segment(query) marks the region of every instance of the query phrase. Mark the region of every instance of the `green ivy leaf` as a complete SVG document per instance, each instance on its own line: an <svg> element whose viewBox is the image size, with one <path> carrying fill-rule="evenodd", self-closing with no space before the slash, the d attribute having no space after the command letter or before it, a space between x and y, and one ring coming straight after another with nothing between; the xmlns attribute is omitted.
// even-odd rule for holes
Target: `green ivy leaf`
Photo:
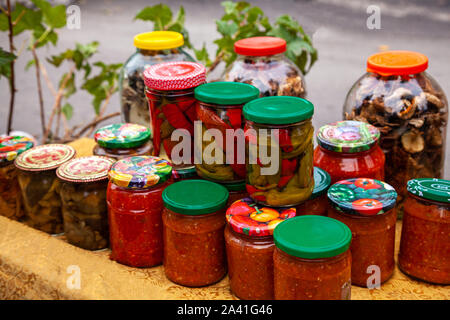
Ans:
<svg viewBox="0 0 450 320"><path fill-rule="evenodd" d="M67 103L61 108L61 111L64 115L67 120L70 120L72 118L73 114L73 106L71 104Z"/></svg>
<svg viewBox="0 0 450 320"><path fill-rule="evenodd" d="M167 5L163 4L158 4L151 7L146 7L139 12L136 16L135 19L139 20L148 21L154 22L154 30L164 30L164 28L172 19L172 14L171 10Z"/></svg>
<svg viewBox="0 0 450 320"><path fill-rule="evenodd" d="M8 78L9 78L11 73L10 65L12 61L17 58L15 55L7 51L4 51L0 46L0 76L4 76Z"/></svg>
<svg viewBox="0 0 450 320"><path fill-rule="evenodd" d="M237 32L239 27L238 26L234 21L228 23L227 21L218 20L217 22L216 20L217 30L218 32L225 36L232 36Z"/></svg>
<svg viewBox="0 0 450 320"><path fill-rule="evenodd" d="M36 7L42 10L43 15L45 23L52 28L63 28L66 24L66 7L63 5L57 5L53 7L48 1L42 0L32 0Z"/></svg>

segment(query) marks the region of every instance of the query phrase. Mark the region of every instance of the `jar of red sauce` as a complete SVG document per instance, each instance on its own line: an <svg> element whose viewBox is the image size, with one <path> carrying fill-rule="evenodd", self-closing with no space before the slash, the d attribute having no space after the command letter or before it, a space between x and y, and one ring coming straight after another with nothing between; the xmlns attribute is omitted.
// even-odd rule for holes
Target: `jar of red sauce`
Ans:
<svg viewBox="0 0 450 320"><path fill-rule="evenodd" d="M231 292L241 299L254 300L272 300L274 295L273 288L273 254L275 246L273 240L273 231L278 224L286 219L295 217L296 213L296 208L276 208L264 207L256 204L249 196L232 204L227 211L227 218L228 224L225 230L225 239Z"/></svg>
<svg viewBox="0 0 450 320"><path fill-rule="evenodd" d="M224 237L224 230L226 222L225 215L225 208L228 198L228 191L221 185L205 180L184 180L173 184L166 188L162 195L165 208L163 212L164 260L164 270L168 279L183 286L198 287L209 285L217 282L225 276L227 270Z"/></svg>
<svg viewBox="0 0 450 320"><path fill-rule="evenodd" d="M318 145L314 151L314 166L318 167L326 171L331 176L331 183L346 179L362 177L384 180L384 172L385 156L378 144L380 133L378 129L371 125L357 121L340 121L328 125L322 126L317 133L317 141Z"/></svg>
<svg viewBox="0 0 450 320"><path fill-rule="evenodd" d="M334 219L321 216L306 215L286 220L278 225L274 231L274 239L276 247L274 254L274 296L276 300L349 300L351 296L351 254L349 248L352 236L350 229L344 224Z"/></svg>
<svg viewBox="0 0 450 320"><path fill-rule="evenodd" d="M303 203L297 206L297 216L304 215L317 215L326 216L327 214L328 204L327 191L330 186L331 182L331 178L327 172L317 167L314 167L314 188L311 197Z"/></svg>
<svg viewBox="0 0 450 320"><path fill-rule="evenodd" d="M244 198L248 197L248 193L246 189L246 185L244 180L243 182L239 182L233 183L222 184L229 192L229 196L227 204L227 207L229 207L235 202Z"/></svg>
<svg viewBox="0 0 450 320"><path fill-rule="evenodd" d="M397 194L393 187L381 181L365 178L341 180L329 188L328 193L330 204L327 215L344 223L351 229L353 237L351 245L352 261L352 283L359 286L372 288L384 282L390 278L394 270L395 263L394 258L396 215L395 207ZM379 278L375 275L379 271Z"/></svg>
<svg viewBox="0 0 450 320"><path fill-rule="evenodd" d="M163 191L168 184L172 173L172 167L167 160L151 156L138 156L125 158L116 162L109 172L109 182L107 192L107 199L111 254L111 259L123 264L135 267L149 267L161 264L163 255L162 226L162 216L163 202L161 196Z"/></svg>
<svg viewBox="0 0 450 320"><path fill-rule="evenodd" d="M407 274L415 278L429 282L439 284L450 284L450 180L427 178L409 180L407 185L408 195L404 203L404 211L402 231L398 260L400 269Z"/></svg>

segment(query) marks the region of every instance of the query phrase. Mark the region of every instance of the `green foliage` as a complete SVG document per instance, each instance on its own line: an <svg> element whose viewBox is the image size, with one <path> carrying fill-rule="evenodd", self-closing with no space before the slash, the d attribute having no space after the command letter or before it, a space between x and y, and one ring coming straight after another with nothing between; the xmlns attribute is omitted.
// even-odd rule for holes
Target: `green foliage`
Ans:
<svg viewBox="0 0 450 320"><path fill-rule="evenodd" d="M10 65L11 63L16 57L15 55L7 51L5 51L0 46L0 76L5 76L3 77L9 78L11 73Z"/></svg>

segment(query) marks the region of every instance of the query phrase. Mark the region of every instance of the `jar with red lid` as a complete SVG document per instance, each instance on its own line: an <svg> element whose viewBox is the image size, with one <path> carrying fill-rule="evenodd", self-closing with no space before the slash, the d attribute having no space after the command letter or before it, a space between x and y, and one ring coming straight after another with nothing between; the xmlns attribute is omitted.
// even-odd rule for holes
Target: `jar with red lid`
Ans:
<svg viewBox="0 0 450 320"><path fill-rule="evenodd" d="M349 227L352 232L352 242L350 247L352 255L352 284L364 287L372 288L386 281L392 276L395 264L394 259L396 213L395 209L397 194L392 186L377 180L365 178L342 180L331 186L327 193L330 203L328 211L328 217L341 221Z"/></svg>
<svg viewBox="0 0 450 320"><path fill-rule="evenodd" d="M249 196L246 187L245 181L241 182L239 182L233 183L222 184L229 192L229 197L227 203L227 208L229 207L235 202Z"/></svg>
<svg viewBox="0 0 450 320"><path fill-rule="evenodd" d="M107 192L107 199L111 254L110 258L122 264L134 267L149 267L161 264L163 255L162 224L162 216L163 202L161 197L163 191L169 184L172 172L172 168L169 162L160 158L151 156L138 156L125 158L116 162L109 171L109 182Z"/></svg>
<svg viewBox="0 0 450 320"><path fill-rule="evenodd" d="M314 189L310 198L301 204L296 207L297 212L297 216L304 215L316 215L327 216L328 203L327 192L330 186L331 182L331 178L327 172L317 167L314 167Z"/></svg>
<svg viewBox="0 0 450 320"><path fill-rule="evenodd" d="M265 36L242 39L234 42L234 50L237 55L236 59L225 71L221 78L225 81L241 82L253 85L259 89L261 97L268 96L292 96L306 98L306 90L304 77L298 67L284 55L286 48L286 42L283 38Z"/></svg>
<svg viewBox="0 0 450 320"><path fill-rule="evenodd" d="M228 191L221 185L205 180L185 180L171 184L165 189L162 196L165 208L163 212L164 260L164 270L168 279L180 285L191 287L200 287L209 285L217 282L225 276L227 270L224 237L224 230L226 222L225 215L226 205L228 198Z"/></svg>
<svg viewBox="0 0 450 320"><path fill-rule="evenodd" d="M415 278L432 283L450 285L450 181L441 179L429 178L412 179L407 183L408 195L404 203L404 211L401 240L398 261L400 269L405 273Z"/></svg>
<svg viewBox="0 0 450 320"><path fill-rule="evenodd" d="M287 219L295 217L296 213L295 208L275 208L265 207L258 205L250 198L245 198L235 202L228 208L226 215L228 224L225 230L225 238L230 286L232 293L241 299L254 300L270 300L274 298L273 285L273 254L275 246L273 240L273 231L278 224Z"/></svg>
<svg viewBox="0 0 450 320"><path fill-rule="evenodd" d="M331 183L346 179L362 177L380 180L384 180L384 171L385 157L381 149L378 144L380 133L378 129L371 125L357 121L339 121L321 127L317 134L317 141L318 145L314 151L314 166L318 167L326 171L331 176Z"/></svg>

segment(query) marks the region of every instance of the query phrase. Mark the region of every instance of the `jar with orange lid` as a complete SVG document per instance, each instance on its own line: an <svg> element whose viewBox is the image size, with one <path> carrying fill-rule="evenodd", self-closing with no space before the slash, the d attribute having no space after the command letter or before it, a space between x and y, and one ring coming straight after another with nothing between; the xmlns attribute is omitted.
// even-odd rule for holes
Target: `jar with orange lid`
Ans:
<svg viewBox="0 0 450 320"><path fill-rule="evenodd" d="M316 215L327 216L328 203L327 192L331 184L331 180L330 175L326 171L321 169L317 167L314 167L314 188L311 197L303 203L296 207L297 212L297 216L304 215Z"/></svg>

